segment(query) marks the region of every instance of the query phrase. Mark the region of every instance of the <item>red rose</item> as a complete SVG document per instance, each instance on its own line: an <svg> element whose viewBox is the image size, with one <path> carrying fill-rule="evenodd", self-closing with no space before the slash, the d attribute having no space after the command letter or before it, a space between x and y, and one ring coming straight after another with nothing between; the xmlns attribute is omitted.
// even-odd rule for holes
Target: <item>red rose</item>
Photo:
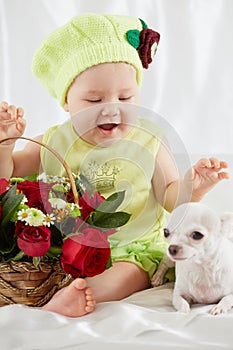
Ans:
<svg viewBox="0 0 233 350"><path fill-rule="evenodd" d="M110 247L105 235L101 231L97 229L92 228L88 228L85 234L81 233L66 239L62 247L61 263L63 268L66 273L70 273L72 276L77 277L82 276L91 277L101 273L105 270L110 256Z"/></svg>
<svg viewBox="0 0 233 350"><path fill-rule="evenodd" d="M48 201L48 196L53 184L49 184L42 182L34 182L26 180L26 181L17 184L17 189L21 191L26 196L28 201L26 204L31 207L33 207L39 209L43 212L45 213L49 212L49 214L52 210L51 204Z"/></svg>
<svg viewBox="0 0 233 350"><path fill-rule="evenodd" d="M47 227L43 226L37 226L37 227L25 225L21 222L17 222L15 230L15 235L19 237L18 238L17 243L19 248L27 255L33 257L37 257L42 256L47 253L50 248L50 239L51 233L49 229Z"/></svg>
<svg viewBox="0 0 233 350"><path fill-rule="evenodd" d="M9 181L8 181L4 178L0 178L0 194L1 194L8 190L9 186Z"/></svg>
<svg viewBox="0 0 233 350"><path fill-rule="evenodd" d="M89 196L88 191L85 191L79 201L80 209L82 216L85 219L89 216L91 212L95 211L95 209L106 199L102 196L101 196L99 192L97 192L91 197Z"/></svg>

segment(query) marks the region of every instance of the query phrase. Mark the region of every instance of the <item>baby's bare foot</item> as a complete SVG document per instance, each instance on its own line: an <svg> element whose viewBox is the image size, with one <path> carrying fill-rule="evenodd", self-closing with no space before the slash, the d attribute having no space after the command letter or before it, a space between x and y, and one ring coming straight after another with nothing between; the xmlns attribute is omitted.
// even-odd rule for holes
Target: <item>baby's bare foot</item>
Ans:
<svg viewBox="0 0 233 350"><path fill-rule="evenodd" d="M93 294L92 289L86 286L86 281L83 279L77 278L68 286L64 288L57 292L47 304L43 306L43 309L51 311L70 317L77 317L82 316L93 311L95 306L95 299Z"/></svg>

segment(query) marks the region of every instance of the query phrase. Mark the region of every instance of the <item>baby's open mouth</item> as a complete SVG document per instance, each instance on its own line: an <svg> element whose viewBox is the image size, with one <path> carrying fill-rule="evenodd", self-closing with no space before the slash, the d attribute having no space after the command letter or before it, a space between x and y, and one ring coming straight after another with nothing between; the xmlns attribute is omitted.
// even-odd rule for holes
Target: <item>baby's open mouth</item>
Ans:
<svg viewBox="0 0 233 350"><path fill-rule="evenodd" d="M99 128L104 131L110 131L114 129L119 125L115 123L107 123L105 124L98 125L98 129Z"/></svg>

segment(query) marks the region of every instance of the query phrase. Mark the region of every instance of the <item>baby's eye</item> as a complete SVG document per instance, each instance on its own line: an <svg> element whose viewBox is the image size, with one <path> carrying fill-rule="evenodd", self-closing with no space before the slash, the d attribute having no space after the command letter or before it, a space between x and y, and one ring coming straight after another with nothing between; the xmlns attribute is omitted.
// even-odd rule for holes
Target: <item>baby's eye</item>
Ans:
<svg viewBox="0 0 233 350"><path fill-rule="evenodd" d="M101 99L88 99L87 101L91 103L94 103L101 102Z"/></svg>
<svg viewBox="0 0 233 350"><path fill-rule="evenodd" d="M132 97L133 96L127 96L125 97L119 97L119 100L122 101L130 100Z"/></svg>

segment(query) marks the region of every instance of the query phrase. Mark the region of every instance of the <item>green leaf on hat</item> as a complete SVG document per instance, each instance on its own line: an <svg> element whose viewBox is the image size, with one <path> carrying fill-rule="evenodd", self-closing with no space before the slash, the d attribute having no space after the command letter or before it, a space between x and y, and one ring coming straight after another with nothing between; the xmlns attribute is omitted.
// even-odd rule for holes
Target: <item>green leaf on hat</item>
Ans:
<svg viewBox="0 0 233 350"><path fill-rule="evenodd" d="M143 29L147 29L148 27L148 26L145 22L144 20L143 22L143 20L139 18L140 21L142 25Z"/></svg>
<svg viewBox="0 0 233 350"><path fill-rule="evenodd" d="M128 30L126 33L126 37L128 42L136 49L139 47L140 43L140 31L136 29L132 30Z"/></svg>

